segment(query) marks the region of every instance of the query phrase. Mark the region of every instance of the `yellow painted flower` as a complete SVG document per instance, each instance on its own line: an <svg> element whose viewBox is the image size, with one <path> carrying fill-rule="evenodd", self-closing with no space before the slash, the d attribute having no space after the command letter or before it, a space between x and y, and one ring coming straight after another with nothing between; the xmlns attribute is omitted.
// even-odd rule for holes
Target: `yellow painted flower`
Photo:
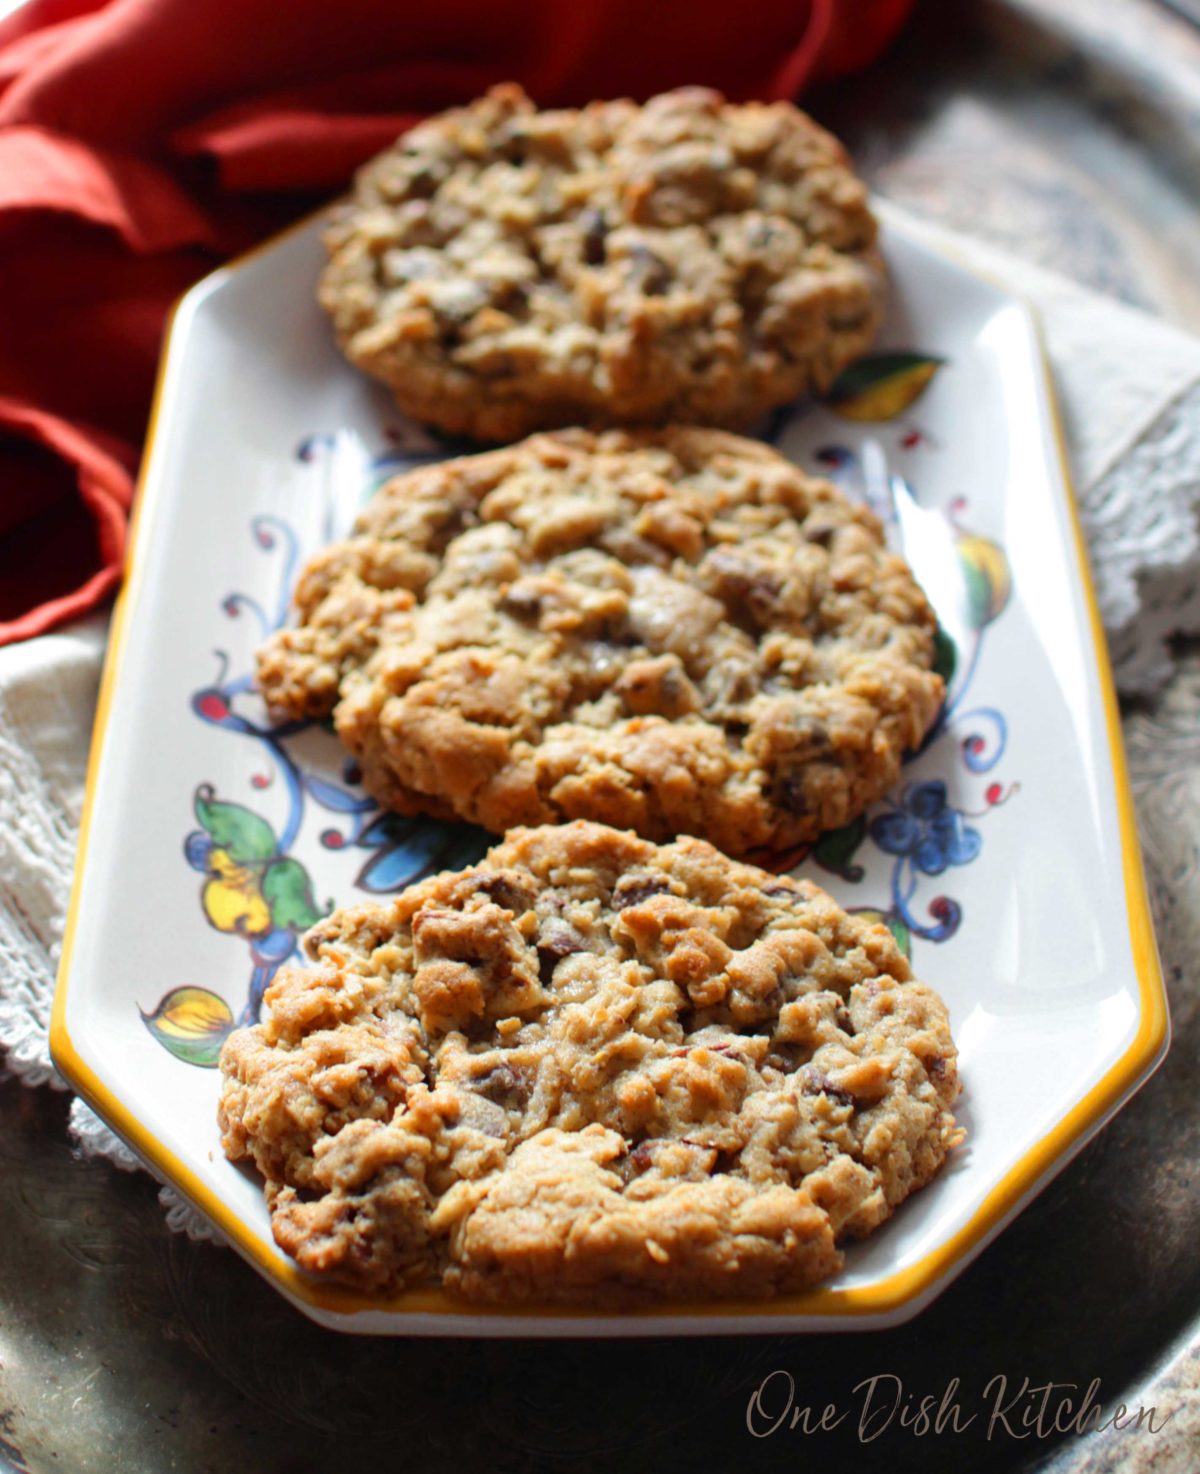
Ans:
<svg viewBox="0 0 1200 1474"><path fill-rule="evenodd" d="M248 936L262 935L272 929L270 909L261 892L259 872L234 860L225 849L213 847L207 855L207 866L211 877L203 887L202 906L211 924L219 931Z"/></svg>

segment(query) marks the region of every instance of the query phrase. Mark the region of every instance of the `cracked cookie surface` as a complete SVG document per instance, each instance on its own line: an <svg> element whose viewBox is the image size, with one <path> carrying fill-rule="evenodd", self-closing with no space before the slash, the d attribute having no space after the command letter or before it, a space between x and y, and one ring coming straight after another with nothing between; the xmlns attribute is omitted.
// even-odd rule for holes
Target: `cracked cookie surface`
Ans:
<svg viewBox="0 0 1200 1474"><path fill-rule="evenodd" d="M315 968L284 967L266 992L262 1023L233 1033L222 1051L221 1134L228 1157L253 1162L264 1177L276 1240L305 1270L376 1293L438 1282L466 1300L521 1302L762 1296L815 1285L841 1267L840 1243L870 1233L935 1173L960 1136L950 1111L960 1086L945 1006L916 979L887 928L847 914L818 886L733 861L697 839L658 847L630 833L584 822L513 832L476 867L427 879L388 902L340 910L308 933L304 946Z"/></svg>
<svg viewBox="0 0 1200 1474"><path fill-rule="evenodd" d="M538 111L517 87L504 85L471 105L427 120L359 171L351 200L336 211L325 236L330 258L318 290L347 358L390 388L402 410L445 431L497 442L566 423L649 424L684 421L737 427L808 390L821 390L872 342L880 319L883 273L865 192L837 141L789 103L731 105L705 88L684 88L638 106L628 101L594 103L579 111Z"/></svg>
<svg viewBox="0 0 1200 1474"><path fill-rule="evenodd" d="M895 783L904 752L920 745L944 694L934 661L935 618L903 559L888 551L874 515L760 443L722 432L679 427L642 433L568 431L536 436L513 447L423 468L397 478L374 496L351 539L328 548L308 565L294 593L299 623L274 635L259 654L259 687L271 708L298 717L333 716L339 735L360 760L367 789L401 814L467 819L499 833L515 825L588 817L659 839L694 832L731 854L802 844L851 820Z"/></svg>

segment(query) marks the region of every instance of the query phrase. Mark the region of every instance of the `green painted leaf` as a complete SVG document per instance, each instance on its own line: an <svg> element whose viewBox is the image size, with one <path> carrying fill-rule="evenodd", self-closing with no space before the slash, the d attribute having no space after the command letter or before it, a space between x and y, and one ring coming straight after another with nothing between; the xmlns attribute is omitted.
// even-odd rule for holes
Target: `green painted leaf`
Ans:
<svg viewBox="0 0 1200 1474"><path fill-rule="evenodd" d="M203 785L196 791L195 808L198 820L211 837L215 845L225 850L233 860L243 863L268 859L276 854L278 846L274 831L267 821L241 805L217 800L210 785Z"/></svg>
<svg viewBox="0 0 1200 1474"><path fill-rule="evenodd" d="M981 629L989 621L992 596L991 585L984 569L963 559L961 563L967 594L967 614L971 627L976 630Z"/></svg>
<svg viewBox="0 0 1200 1474"><path fill-rule="evenodd" d="M865 873L862 867L851 863L853 856L865 838L867 829L865 816L861 816L849 824L822 834L813 849L813 856L823 868L850 882L859 882Z"/></svg>
<svg viewBox="0 0 1200 1474"><path fill-rule="evenodd" d="M142 1020L153 1036L174 1056L184 1062L206 1068L214 1068L217 1064L222 1044L235 1025L228 1003L210 990L189 986L175 989L165 995L151 1012L141 1012Z"/></svg>
<svg viewBox="0 0 1200 1474"><path fill-rule="evenodd" d="M892 934L900 950L907 960L911 961L912 955L912 939L909 929L902 920L896 917L889 916L885 918L885 923Z"/></svg>
<svg viewBox="0 0 1200 1474"><path fill-rule="evenodd" d="M883 421L895 418L911 405L923 392L945 360L935 356L912 352L886 352L869 355L856 361L840 374L826 395L826 401L833 410L844 418L861 421Z"/></svg>
<svg viewBox="0 0 1200 1474"><path fill-rule="evenodd" d="M292 857L274 861L263 874L261 885L262 894L270 910L272 923L276 929L289 928L303 932L318 922L324 913L318 910L313 899L310 879L303 865Z"/></svg>
<svg viewBox="0 0 1200 1474"><path fill-rule="evenodd" d="M968 600L968 615L974 629L980 629L997 618L1007 605L1011 594L1011 573L1006 555L1001 547L988 539L972 534L966 534L959 538L956 547L967 590Z"/></svg>
<svg viewBox="0 0 1200 1474"><path fill-rule="evenodd" d="M954 642L939 624L935 634L933 671L941 677L948 690L957 666L957 648Z"/></svg>

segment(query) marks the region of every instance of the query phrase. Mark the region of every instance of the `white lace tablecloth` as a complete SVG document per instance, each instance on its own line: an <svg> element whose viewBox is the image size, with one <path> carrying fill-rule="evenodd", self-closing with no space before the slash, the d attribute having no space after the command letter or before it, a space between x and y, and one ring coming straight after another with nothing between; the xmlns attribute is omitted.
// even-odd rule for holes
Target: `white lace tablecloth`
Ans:
<svg viewBox="0 0 1200 1474"><path fill-rule="evenodd" d="M1038 309L1060 398L1071 464L1119 688L1126 696L1153 695L1171 676L1170 636L1200 633L1200 340L979 242L906 218L907 224L1029 300ZM58 634L0 650L0 1040L7 1068L29 1085L61 1085L49 1057L47 1031L62 928L69 895L88 746L108 623L100 617ZM80 1100L74 1100L69 1121L82 1151L102 1155L129 1171L141 1164ZM213 1232L168 1188L161 1196L172 1226L208 1238Z"/></svg>

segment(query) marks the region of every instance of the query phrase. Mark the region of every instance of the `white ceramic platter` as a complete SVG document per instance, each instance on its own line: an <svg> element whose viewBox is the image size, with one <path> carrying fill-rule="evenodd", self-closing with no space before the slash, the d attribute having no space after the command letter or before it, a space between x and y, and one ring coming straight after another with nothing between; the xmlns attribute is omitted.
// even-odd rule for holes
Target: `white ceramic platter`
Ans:
<svg viewBox="0 0 1200 1474"><path fill-rule="evenodd" d="M296 564L347 527L362 499L389 473L446 451L398 415L385 394L343 363L312 294L322 250L310 223L200 282L178 306L165 353L132 554L103 686L76 885L53 1019L52 1048L63 1073L142 1157L216 1223L237 1249L306 1312L331 1327L382 1334L610 1335L858 1329L903 1321L929 1301L1146 1078L1166 1048L1167 1020L1103 641L1067 484L1036 326L1024 305L923 245L889 216L884 243L893 283L890 314L880 343L826 405L796 405L765 430L785 453L873 500L925 585L957 650L945 717L892 796L800 864L844 904L881 913L950 1007L965 1085L960 1116L970 1136L940 1177L848 1257L843 1275L825 1290L767 1304L699 1305L632 1314L475 1311L428 1290L385 1303L310 1281L274 1246L258 1180L225 1161L218 1142L216 1050L229 1027L252 1016L264 984L317 913L477 856L478 831L377 816L327 730L271 726L250 682L256 643L283 619Z"/></svg>

